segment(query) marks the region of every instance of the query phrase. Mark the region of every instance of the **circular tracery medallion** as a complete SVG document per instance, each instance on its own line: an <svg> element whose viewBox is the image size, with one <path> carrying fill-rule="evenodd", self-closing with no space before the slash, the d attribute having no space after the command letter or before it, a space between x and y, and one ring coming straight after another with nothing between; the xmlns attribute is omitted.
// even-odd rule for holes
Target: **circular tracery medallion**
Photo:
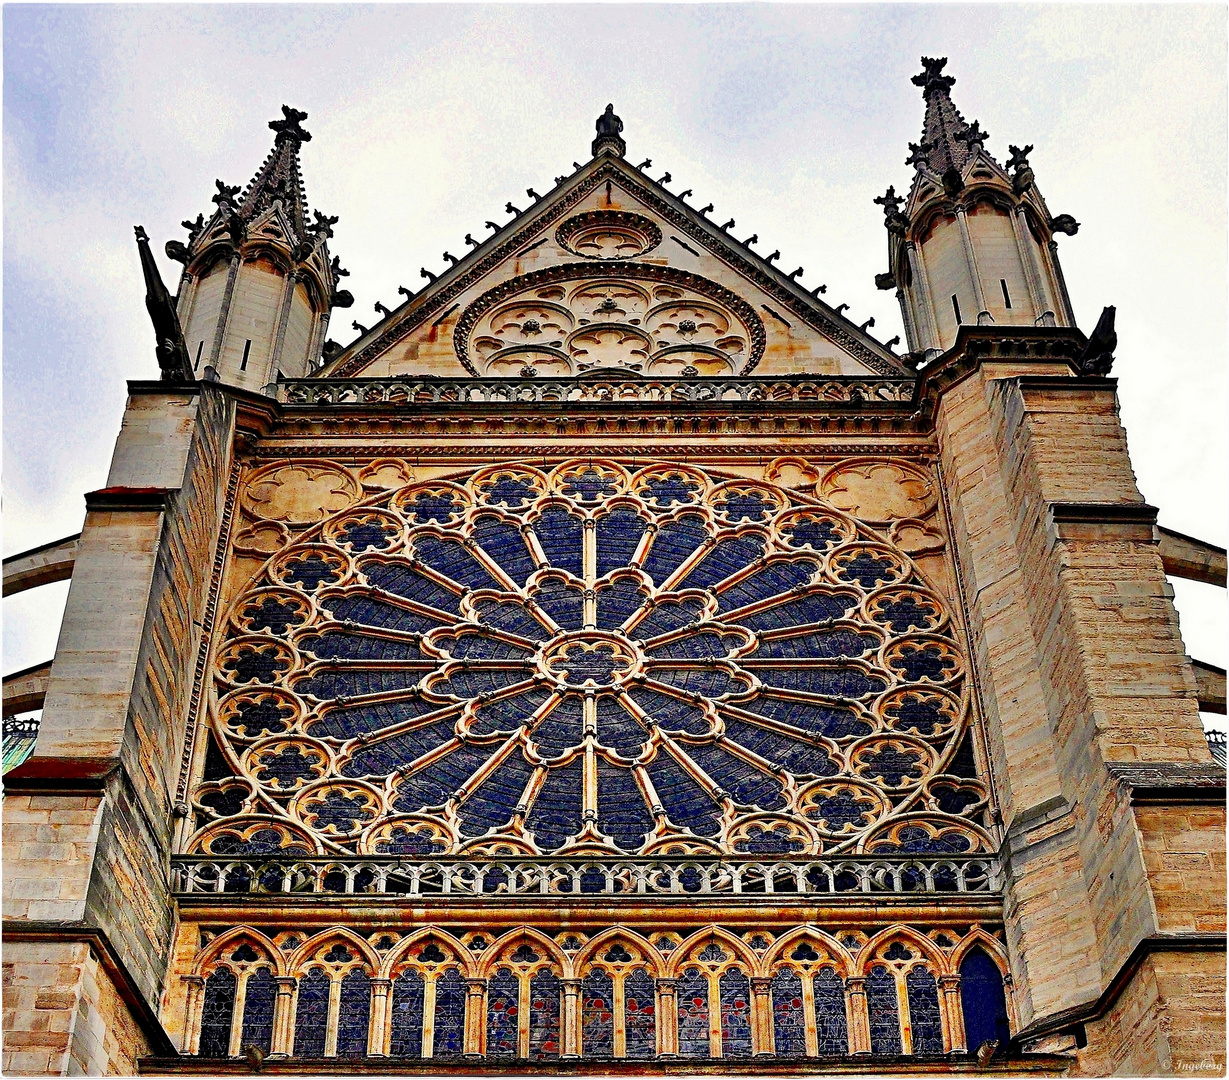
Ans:
<svg viewBox="0 0 1229 1080"><path fill-rule="evenodd" d="M198 797L198 849L243 851L245 823L254 812L281 821L286 843L335 851L384 852L394 823L429 823L430 851L803 854L831 850L958 852L981 849L985 791L962 761L968 717L963 656L942 601L921 582L908 558L844 513L768 484L661 462L631 472L615 461L576 462L545 472L521 463L491 467L459 480L410 484L336 514L273 557L229 614L230 635L218 652L214 732L241 781L204 784Z"/></svg>

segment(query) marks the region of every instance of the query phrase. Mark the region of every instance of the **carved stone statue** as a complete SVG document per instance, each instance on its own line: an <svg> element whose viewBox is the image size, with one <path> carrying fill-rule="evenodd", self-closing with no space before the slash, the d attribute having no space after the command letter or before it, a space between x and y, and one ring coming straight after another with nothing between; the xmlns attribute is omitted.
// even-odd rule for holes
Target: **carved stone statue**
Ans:
<svg viewBox="0 0 1229 1080"><path fill-rule="evenodd" d="M604 112L596 121L597 136L592 144L592 152L596 156L603 147L612 148L621 156L626 152L626 144L620 134L623 129L623 121L614 113L613 104L608 104Z"/></svg>
<svg viewBox="0 0 1229 1080"><path fill-rule="evenodd" d="M1109 374L1114 360L1113 353L1117 344L1117 336L1115 330L1116 306L1106 306L1103 311L1079 359L1080 372L1085 375L1105 376Z"/></svg>

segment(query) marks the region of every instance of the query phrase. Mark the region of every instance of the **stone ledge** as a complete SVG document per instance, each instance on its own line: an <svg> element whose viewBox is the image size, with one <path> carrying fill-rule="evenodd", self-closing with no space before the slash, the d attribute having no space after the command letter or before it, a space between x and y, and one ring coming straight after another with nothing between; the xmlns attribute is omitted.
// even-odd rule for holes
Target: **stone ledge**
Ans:
<svg viewBox="0 0 1229 1080"><path fill-rule="evenodd" d="M130 511L145 512L165 512L168 508L169 500L180 489L152 487L109 487L86 493L85 498L87 511L98 512Z"/></svg>
<svg viewBox="0 0 1229 1080"><path fill-rule="evenodd" d="M1156 543L1154 528L1158 513L1158 508L1145 503L1048 503L1049 529L1053 537L1063 541L1117 541L1128 540L1151 544Z"/></svg>
<svg viewBox="0 0 1229 1080"><path fill-rule="evenodd" d="M1131 804L1193 804L1224 805L1226 798L1226 770L1215 762L1199 763L1178 762L1170 763L1127 763L1117 762L1107 765L1111 777L1130 788Z"/></svg>

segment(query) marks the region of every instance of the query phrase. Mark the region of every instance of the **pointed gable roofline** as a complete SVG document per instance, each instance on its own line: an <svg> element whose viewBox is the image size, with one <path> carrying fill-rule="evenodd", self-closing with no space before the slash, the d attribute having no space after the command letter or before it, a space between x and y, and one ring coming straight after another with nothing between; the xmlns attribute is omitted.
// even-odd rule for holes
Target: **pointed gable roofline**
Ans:
<svg viewBox="0 0 1229 1080"><path fill-rule="evenodd" d="M523 248L530 239L556 224L594 189L612 183L659 214L684 236L741 273L788 311L875 373L887 375L913 374L899 357L780 270L731 237L702 214L623 159L622 123L610 106L598 121L593 158L567 178L561 177L555 188L428 284L334 356L317 374L323 378L353 377L429 319L441 319L450 313L460 295Z"/></svg>

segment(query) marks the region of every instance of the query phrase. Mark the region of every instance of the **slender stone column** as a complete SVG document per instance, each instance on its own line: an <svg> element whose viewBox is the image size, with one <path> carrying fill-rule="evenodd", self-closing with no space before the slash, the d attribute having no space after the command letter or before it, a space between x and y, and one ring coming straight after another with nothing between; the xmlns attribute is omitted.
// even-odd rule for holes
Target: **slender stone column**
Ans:
<svg viewBox="0 0 1229 1080"><path fill-rule="evenodd" d="M905 248L913 279L910 290L917 303L917 308L920 318L918 325L919 344L922 350L942 349L933 306L934 299L925 266L923 253L914 241L906 241Z"/></svg>
<svg viewBox="0 0 1229 1080"><path fill-rule="evenodd" d="M1031 304L1033 308L1036 324L1053 325L1054 313L1045 295L1042 285L1041 275L1037 265L1030 232L1027 224L1026 211L1023 205L1017 205L1014 210L1011 219L1019 256L1023 267ZM1045 322L1047 315L1049 320Z"/></svg>
<svg viewBox="0 0 1229 1080"><path fill-rule="evenodd" d="M773 1040L771 996L772 979L765 977L752 977L750 981L752 996L752 1055L770 1057L774 1054Z"/></svg>
<svg viewBox="0 0 1229 1080"><path fill-rule="evenodd" d="M387 978L372 978L371 985L373 995L368 1040L368 1056L387 1056L387 1046L389 1039L388 1013L389 997L392 981Z"/></svg>
<svg viewBox="0 0 1229 1080"><path fill-rule="evenodd" d="M1057 254L1057 242L1051 238L1046 247L1052 276L1057 285L1062 310L1060 314L1060 325L1070 326L1074 324L1073 310Z"/></svg>
<svg viewBox="0 0 1229 1080"><path fill-rule="evenodd" d="M231 256L222 302L208 363L217 370L224 341L235 284L241 261L241 254L237 251Z"/></svg>
<svg viewBox="0 0 1229 1080"><path fill-rule="evenodd" d="M187 986L187 998L185 1008L186 1020L181 1053L188 1054L197 1054L199 1050L203 1003L204 977L193 975L182 977Z"/></svg>
<svg viewBox="0 0 1229 1080"><path fill-rule="evenodd" d="M994 322L988 310L982 286L974 248L967 223L967 213L964 207L958 206L955 211L960 231L978 310L977 321L979 325Z"/></svg>
<svg viewBox="0 0 1229 1080"><path fill-rule="evenodd" d="M959 994L962 976L955 974L938 977L938 981L946 1014L947 1021L944 1025L944 1053L962 1053L967 1051L966 1038Z"/></svg>
<svg viewBox="0 0 1229 1080"><path fill-rule="evenodd" d="M293 1049L293 1002L297 979L293 976L280 976L275 978L276 988L270 1057L275 1058L289 1057Z"/></svg>
<svg viewBox="0 0 1229 1080"><path fill-rule="evenodd" d="M677 978L657 978L655 982L657 993L657 1025L659 1049L659 1056L663 1058L676 1058L678 1053L677 1010Z"/></svg>
<svg viewBox="0 0 1229 1080"><path fill-rule="evenodd" d="M483 1054L483 1040L485 1017L485 1003L486 981L480 978L466 978L467 996L465 1022L464 1057L472 1059L481 1058Z"/></svg>
<svg viewBox="0 0 1229 1080"><path fill-rule="evenodd" d="M580 979L570 978L561 980L563 991L562 1039L561 1058L566 1059L579 1058L579 1019L578 1000L580 989Z"/></svg>
<svg viewBox="0 0 1229 1080"><path fill-rule="evenodd" d="M851 1054L869 1054L871 1050L869 1018L864 976L846 978L847 999L849 1011L849 1041Z"/></svg>
<svg viewBox="0 0 1229 1080"><path fill-rule="evenodd" d="M283 349L290 311L297 285L301 279L300 271L294 271L286 277L277 322L269 372L267 381L272 382L276 380L276 373L281 362Z"/></svg>

